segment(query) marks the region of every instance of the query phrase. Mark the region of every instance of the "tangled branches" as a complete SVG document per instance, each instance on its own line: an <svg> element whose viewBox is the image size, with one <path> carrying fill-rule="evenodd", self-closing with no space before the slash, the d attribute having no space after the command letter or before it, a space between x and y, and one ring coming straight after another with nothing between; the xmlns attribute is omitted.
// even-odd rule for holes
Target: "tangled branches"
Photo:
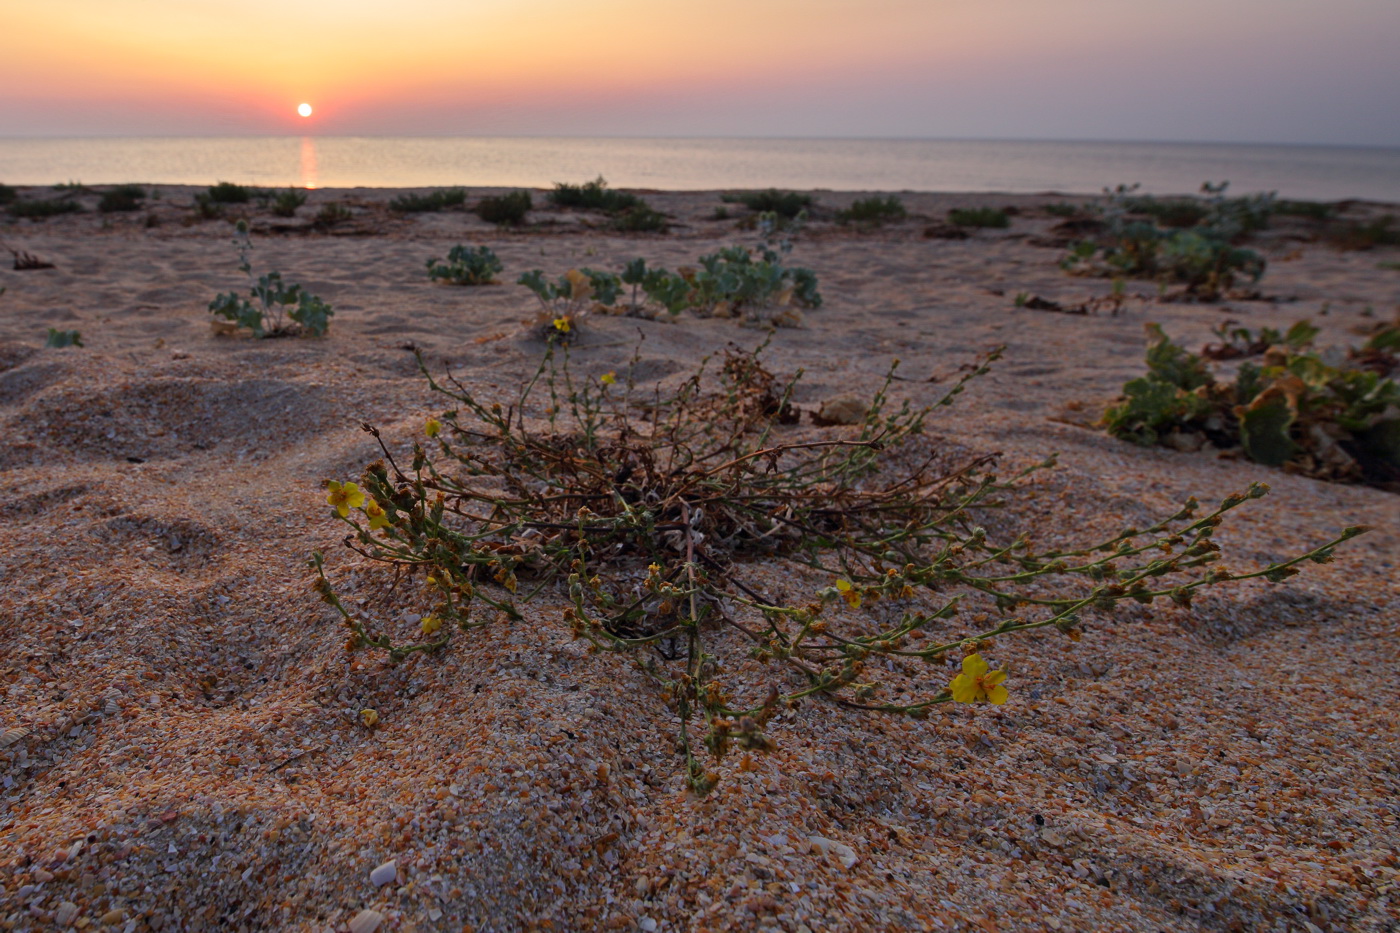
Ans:
<svg viewBox="0 0 1400 933"><path fill-rule="evenodd" d="M931 409L948 404L996 358L996 352L969 367L929 409L891 403L893 370L871 402L866 420L843 437L803 430L792 398L797 379L778 381L754 352L727 352L712 375L709 361L672 392L644 391L629 377L579 380L552 347L514 405L486 404L454 378L441 383L419 363L432 388L456 406L426 425L429 442L415 445L411 464L402 469L381 439L384 459L367 468L362 483L330 483L328 500L351 529L345 544L368 558L425 576L432 612L421 619L421 637L399 644L344 607L315 557L318 590L349 626L351 646L382 647L394 660L445 647L454 629L469 630L500 614L519 619L518 603L552 594L573 634L602 651L623 653L654 679L682 722L677 738L692 789L703 794L719 779L698 754L701 744L717 759L733 748L767 750L769 723L810 698L824 698L848 709L924 718L937 703L1005 700L1004 672L990 672L979 654L998 636L1049 627L1078 639L1082 613L1166 597L1186 605L1199 587L1256 576L1282 582L1302 561L1330 561L1334 545L1361 532L1357 527L1303 556L1237 575L1215 564L1219 548L1211 538L1226 512L1268 490L1259 484L1199 518L1195 501L1145 530L1129 529L1083 549L1036 552L1026 535L1001 543L977 524L978 513L1014 497L1026 472L1002 481L990 456L950 464L921 436ZM729 675L755 659L772 673L760 687ZM949 684L943 668L960 657L965 672ZM805 599L787 595L805 580L814 581Z"/></svg>

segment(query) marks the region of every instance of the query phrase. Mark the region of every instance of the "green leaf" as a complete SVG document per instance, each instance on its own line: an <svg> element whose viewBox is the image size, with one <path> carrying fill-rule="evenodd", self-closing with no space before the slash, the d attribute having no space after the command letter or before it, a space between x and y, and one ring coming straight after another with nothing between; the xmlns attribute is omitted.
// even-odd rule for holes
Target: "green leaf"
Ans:
<svg viewBox="0 0 1400 933"><path fill-rule="evenodd" d="M1289 461L1300 449L1290 436L1290 430L1296 419L1296 409L1290 398L1281 388L1271 387L1240 412L1240 437L1242 446L1248 458L1261 464L1278 467Z"/></svg>

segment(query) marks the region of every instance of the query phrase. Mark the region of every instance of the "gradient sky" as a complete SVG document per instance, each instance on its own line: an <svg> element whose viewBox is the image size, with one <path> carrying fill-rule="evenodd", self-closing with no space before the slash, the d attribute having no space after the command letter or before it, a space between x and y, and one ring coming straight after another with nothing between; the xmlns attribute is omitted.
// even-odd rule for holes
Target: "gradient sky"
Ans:
<svg viewBox="0 0 1400 933"><path fill-rule="evenodd" d="M0 135L623 135L830 136L1225 141L1400 146L1400 0L531 0L6 0L0 42ZM303 100L317 108L307 121L294 112Z"/></svg>

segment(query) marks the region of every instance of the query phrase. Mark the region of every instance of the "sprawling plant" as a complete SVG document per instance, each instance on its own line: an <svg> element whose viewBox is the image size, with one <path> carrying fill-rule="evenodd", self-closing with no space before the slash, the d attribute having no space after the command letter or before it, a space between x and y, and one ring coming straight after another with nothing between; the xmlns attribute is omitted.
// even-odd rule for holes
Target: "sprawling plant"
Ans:
<svg viewBox="0 0 1400 933"><path fill-rule="evenodd" d="M392 660L446 648L452 635L520 615L520 604L538 598L556 609L568 630L598 651L624 655L647 674L680 723L676 738L691 789L704 794L719 778L700 749L718 759L731 749L765 750L773 720L819 698L856 712L925 717L940 703L1006 702L1006 669L992 669L983 655L1009 635L1047 628L1078 640L1086 616L1127 602L1190 601L1198 589L1233 579L1284 580L1304 561L1327 562L1336 544L1361 532L1354 528L1303 555L1246 572L1218 566L1214 533L1227 512L1267 491L1258 484L1202 515L1194 501L1146 529L1128 529L1082 548L1038 551L1028 535L987 529L982 519L1024 492L1018 477L998 479L992 457L952 460L922 433L931 409L891 403L888 380L872 398L866 421L839 435L802 427L792 400L797 378L781 381L764 367L757 353L729 352L668 392L640 387L629 377L578 378L552 345L537 373L510 406L487 402L461 383L424 374L450 407L424 424L426 437L401 464L374 427L385 457L367 468L360 482L327 481L327 498L352 550L395 569L392 600L351 607L339 598L316 554L317 589L348 626L350 648L382 648ZM933 407L949 404L990 362L970 367Z"/></svg>
<svg viewBox="0 0 1400 933"><path fill-rule="evenodd" d="M1123 400L1106 410L1102 423L1112 434L1142 444L1169 443L1175 446L1198 446L1206 440L1221 448L1238 447L1253 461L1327 479L1367 482L1400 491L1400 386L1379 368L1333 361L1306 349L1316 330L1296 324L1279 342L1264 349L1262 363L1240 362L1233 381L1218 380L1203 358L1173 343L1157 324L1148 324L1147 374L1125 384ZM1380 359L1392 332L1380 329L1357 356L1360 360ZM1235 338L1248 345L1257 345L1259 337L1247 331Z"/></svg>
<svg viewBox="0 0 1400 933"><path fill-rule="evenodd" d="M470 247L458 244L451 249L445 262L436 258L427 261L428 274L434 281L443 281L456 285L471 286L493 283L495 275L503 269L503 263L488 246Z"/></svg>
<svg viewBox="0 0 1400 933"><path fill-rule="evenodd" d="M245 273L251 283L250 293L251 301L232 292L218 294L208 307L211 313L228 321L235 326L250 329L256 338L298 334L320 337L326 334L333 311L330 305L306 291L300 285L284 283L280 272L270 272L254 279L249 255L253 248L246 222L241 220L235 226L234 244L239 256L239 269Z"/></svg>

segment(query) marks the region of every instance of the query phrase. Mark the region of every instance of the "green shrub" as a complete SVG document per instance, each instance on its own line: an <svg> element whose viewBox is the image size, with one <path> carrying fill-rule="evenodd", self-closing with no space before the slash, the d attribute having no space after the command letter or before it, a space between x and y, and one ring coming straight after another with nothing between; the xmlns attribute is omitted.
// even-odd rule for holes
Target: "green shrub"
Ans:
<svg viewBox="0 0 1400 933"><path fill-rule="evenodd" d="M436 259L428 260L427 265L430 278L436 281L443 281L457 285L470 286L486 284L494 281L494 275L502 270L503 264L490 248L484 246L477 248L458 245L450 249L446 263Z"/></svg>
<svg viewBox="0 0 1400 933"><path fill-rule="evenodd" d="M294 217L297 209L305 204L308 196L305 192L289 187L287 190L277 193L273 201L271 209L274 215L287 218Z"/></svg>
<svg viewBox="0 0 1400 933"><path fill-rule="evenodd" d="M477 204L475 212L483 221L502 226L516 226L523 223L527 214L533 207L532 195L526 191L515 191L504 195L483 197Z"/></svg>
<svg viewBox="0 0 1400 933"><path fill-rule="evenodd" d="M1158 223L1166 227L1181 228L1192 227L1206 219L1211 213L1210 207L1200 201L1181 199L1159 199L1151 197L1141 197L1129 200L1127 207L1130 212L1150 216Z"/></svg>
<svg viewBox="0 0 1400 933"><path fill-rule="evenodd" d="M1231 326L1236 322L1229 321L1211 329L1221 342L1203 348L1201 355L1209 360L1227 360L1261 355L1273 347L1284 347L1300 352L1309 347L1319 332L1318 328L1306 320L1296 322L1283 332L1271 327L1262 327L1256 332L1244 327Z"/></svg>
<svg viewBox="0 0 1400 933"><path fill-rule="evenodd" d="M17 199L8 205L9 213L18 218L42 219L65 214L82 212L81 206L75 201L60 198L41 200Z"/></svg>
<svg viewBox="0 0 1400 933"><path fill-rule="evenodd" d="M351 219L353 215L349 209L339 202L332 202L322 206L312 224L320 229L327 229Z"/></svg>
<svg viewBox="0 0 1400 933"><path fill-rule="evenodd" d="M521 275L516 283L524 286L534 294L542 309L535 322L541 334L551 339L570 340L589 312L595 308L607 309L614 306L621 292L621 280L617 274L584 268L570 270L553 282L547 281L542 270L535 269Z"/></svg>
<svg viewBox="0 0 1400 933"><path fill-rule="evenodd" d="M1393 246L1400 245L1400 230L1393 228L1394 216L1387 214L1364 224L1352 223L1330 229L1326 235L1330 243L1339 249L1354 250L1367 250L1380 246Z"/></svg>
<svg viewBox="0 0 1400 933"><path fill-rule="evenodd" d="M233 243L239 254L239 266L251 283L250 294L256 304L233 293L221 293L208 305L211 313L228 321L237 327L250 329L256 338L297 334L321 337L327 333L330 319L334 312L330 306L298 285L284 283L280 273L275 271L254 279L248 255L253 249L245 220L236 224ZM284 317L292 323L284 325Z"/></svg>
<svg viewBox="0 0 1400 933"><path fill-rule="evenodd" d="M1083 217L1089 212L1085 205L1079 205L1066 202L1057 202L1044 205L1043 209L1049 216L1065 219Z"/></svg>
<svg viewBox="0 0 1400 933"><path fill-rule="evenodd" d="M666 232L669 228L669 220L666 215L649 207L643 203L615 215L610 224L613 229L622 232Z"/></svg>
<svg viewBox="0 0 1400 933"><path fill-rule="evenodd" d="M256 189L234 183L220 182L208 188L204 198L215 204L240 204L247 203L259 193Z"/></svg>
<svg viewBox="0 0 1400 933"><path fill-rule="evenodd" d="M745 192L732 196L733 200L756 212L763 213L772 213L786 219L793 219L813 206L813 198L809 195L772 188L761 191Z"/></svg>
<svg viewBox="0 0 1400 933"><path fill-rule="evenodd" d="M368 465L359 482L325 481L326 499L352 550L383 565L367 582L395 596L381 616L374 598L348 605L338 597L319 552L312 557L316 589L349 630L348 647L384 650L391 661L446 648L454 633L522 619L521 604L535 599L560 613L559 630L645 673L655 689L628 702L655 702L659 721L676 723L675 744L685 782L697 795L713 790L720 778L713 765L731 751L768 752L776 734L800 730L799 710L825 700L847 711L925 719L943 703L1001 703L1026 686L989 669L983 651L1008 663L1012 635L1040 630L1080 640L1083 614L1166 599L1187 606L1200 589L1237 578L1283 582L1307 562L1328 562L1338 544L1364 531L1355 527L1300 556L1252 570L1218 567L1215 532L1230 511L1268 491L1257 484L1199 516L1195 501L1143 530L1127 529L1085 547L1041 553L1030 545L1039 529L986 530L978 520L1035 489L994 475L983 460L965 463L937 458L923 430L934 408L950 403L991 361L979 361L928 409L890 402L891 377L871 398L865 422L820 444L790 430L797 379L780 379L753 353L730 352L671 389L635 386L635 370L624 379L577 377L552 347L511 405L491 404L455 382L441 384L418 362L447 411L428 422L406 472L392 457ZM751 568L778 560L781 574L754 573ZM549 612L535 611L530 624L548 624Z"/></svg>
<svg viewBox="0 0 1400 933"><path fill-rule="evenodd" d="M0 205L14 202L18 197L18 191L13 187L0 183Z"/></svg>
<svg viewBox="0 0 1400 933"><path fill-rule="evenodd" d="M1114 435L1144 445L1160 443L1191 447L1208 440L1218 447L1238 447L1249 460L1329 480L1366 482L1400 491L1400 385L1372 370L1329 363L1321 355L1282 343L1266 351L1263 366L1248 361L1239 365L1234 382L1218 381L1203 359L1172 343L1158 325L1149 324L1148 375L1125 383L1123 400L1105 411L1102 424Z"/></svg>
<svg viewBox="0 0 1400 933"><path fill-rule="evenodd" d="M98 210L102 213L125 212L133 212L141 209L143 200L148 196L145 188L139 185L130 184L116 187L104 193L99 200Z"/></svg>
<svg viewBox="0 0 1400 933"><path fill-rule="evenodd" d="M408 194L392 199L389 203L390 210L400 213L436 212L445 208L464 205L466 197L466 190L461 188L436 190L424 195Z"/></svg>
<svg viewBox="0 0 1400 933"><path fill-rule="evenodd" d="M971 209L953 209L949 211L949 219L955 226L962 227L991 228L1005 228L1009 226L1009 217L1004 210L992 208L975 208Z"/></svg>
<svg viewBox="0 0 1400 933"><path fill-rule="evenodd" d="M838 214L838 221L843 224L854 223L876 226L889 222L903 221L907 216L907 211L899 198L892 195L886 198L874 197L854 201L850 207Z"/></svg>
<svg viewBox="0 0 1400 933"><path fill-rule="evenodd" d="M609 189L604 178L600 176L595 180L578 185L557 182L549 195L550 202L557 206L598 211L611 214L616 214L636 208L645 206L641 199L632 194Z"/></svg>
<svg viewBox="0 0 1400 933"><path fill-rule="evenodd" d="M1283 216L1292 216L1317 221L1325 221L1331 219L1337 212L1337 205L1332 203L1300 200L1277 200L1274 205L1274 212Z"/></svg>
<svg viewBox="0 0 1400 933"><path fill-rule="evenodd" d="M45 343L45 348L83 347L80 332L76 330L61 330L50 327L47 331Z"/></svg>

